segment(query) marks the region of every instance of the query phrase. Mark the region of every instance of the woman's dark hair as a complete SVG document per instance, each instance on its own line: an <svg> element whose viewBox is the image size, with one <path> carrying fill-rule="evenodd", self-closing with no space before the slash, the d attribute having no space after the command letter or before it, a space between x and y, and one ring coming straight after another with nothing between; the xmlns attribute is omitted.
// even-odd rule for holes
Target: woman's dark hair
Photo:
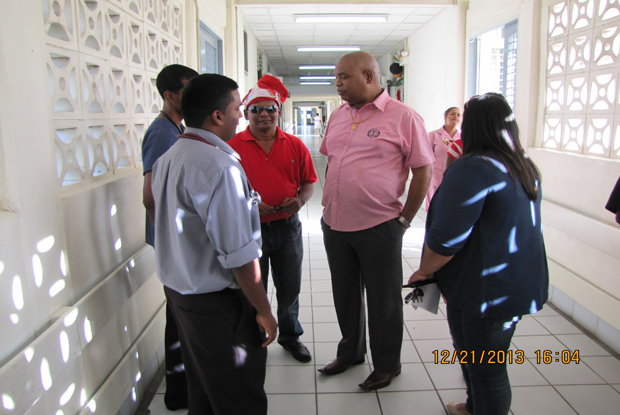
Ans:
<svg viewBox="0 0 620 415"><path fill-rule="evenodd" d="M518 179L525 192L530 200L537 200L538 194L538 185L540 181L540 173L536 166L524 152L519 139L519 130L512 110L503 95L495 93L488 93L483 95L473 97L465 104L462 127L463 155L467 157L477 154L481 154L491 151L507 169L510 176L514 183Z"/></svg>
<svg viewBox="0 0 620 415"><path fill-rule="evenodd" d="M187 126L191 127L200 128L204 122L214 111L218 110L225 114L227 106L234 100L232 92L238 89L238 84L233 80L220 74L201 74L188 81L183 91L183 95L181 105L182 112Z"/></svg>
<svg viewBox="0 0 620 415"><path fill-rule="evenodd" d="M448 115L452 109L456 109L460 110L460 108L458 107L451 107L447 109L444 113L444 118L448 116Z"/></svg>

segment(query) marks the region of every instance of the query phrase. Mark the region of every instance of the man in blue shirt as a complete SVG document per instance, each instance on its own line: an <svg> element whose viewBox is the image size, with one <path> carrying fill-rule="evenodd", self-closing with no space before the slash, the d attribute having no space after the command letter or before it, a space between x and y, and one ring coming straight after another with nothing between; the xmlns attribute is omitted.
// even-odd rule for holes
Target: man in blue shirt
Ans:
<svg viewBox="0 0 620 415"><path fill-rule="evenodd" d="M158 74L156 85L164 103L163 108L158 116L151 124L145 133L142 145L142 151L144 182L143 191L143 203L147 211L145 227L145 238L147 243L154 247L154 232L153 221L154 204L151 186L152 169L155 161L171 147L177 140L177 136L183 132L181 102L184 86L188 80L198 75L197 71L182 65L173 64L166 67ZM167 304L166 309L165 348L166 380L166 389L164 401L168 409L173 410L187 408L187 385L176 323Z"/></svg>
<svg viewBox="0 0 620 415"><path fill-rule="evenodd" d="M190 80L183 91L182 109L188 127L173 146L157 160L153 168L152 186L156 209L154 210L157 274L163 284L167 299L178 326L187 378L189 414L242 414L267 415L267 397L264 389L267 347L277 336L277 326L261 280L259 261L261 253L261 236L257 194L250 187L238 155L226 142L234 136L241 116L238 86L232 79L216 74L202 74Z"/></svg>

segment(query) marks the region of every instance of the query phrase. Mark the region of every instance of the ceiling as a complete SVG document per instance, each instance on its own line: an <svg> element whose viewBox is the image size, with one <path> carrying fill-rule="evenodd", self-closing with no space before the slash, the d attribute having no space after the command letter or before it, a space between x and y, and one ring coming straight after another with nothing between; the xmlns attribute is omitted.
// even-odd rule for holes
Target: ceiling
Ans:
<svg viewBox="0 0 620 415"><path fill-rule="evenodd" d="M340 57L347 52L298 52L296 48L300 46L357 46L378 58L391 51L424 24L448 6L440 5L401 4L395 5L361 4L333 5L284 4L286 5L238 5L239 10L267 56L273 71L283 78L285 84L292 85L299 84L299 75L333 75L333 70L299 70L299 65L335 64ZM388 14L387 23L295 23L293 14L313 14L311 13L332 14Z"/></svg>

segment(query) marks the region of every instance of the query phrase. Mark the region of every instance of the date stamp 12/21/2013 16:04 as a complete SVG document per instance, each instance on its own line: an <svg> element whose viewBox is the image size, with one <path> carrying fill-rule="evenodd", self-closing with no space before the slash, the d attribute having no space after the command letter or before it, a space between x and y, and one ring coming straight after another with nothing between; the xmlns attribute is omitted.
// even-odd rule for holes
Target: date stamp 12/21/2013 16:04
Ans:
<svg viewBox="0 0 620 415"><path fill-rule="evenodd" d="M461 350L460 352L455 350L433 350L434 364L453 364L457 363L464 364L513 364L511 363L521 364L525 362L525 353L521 350L491 350L473 351ZM550 350L536 350L534 361L538 364L547 364L556 363L569 364L572 362L579 365L579 350L564 350L554 352Z"/></svg>

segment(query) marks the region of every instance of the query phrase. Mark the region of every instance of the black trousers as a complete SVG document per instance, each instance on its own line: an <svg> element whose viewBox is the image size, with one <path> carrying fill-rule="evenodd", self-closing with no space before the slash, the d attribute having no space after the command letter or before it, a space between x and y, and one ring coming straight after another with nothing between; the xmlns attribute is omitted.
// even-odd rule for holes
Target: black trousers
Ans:
<svg viewBox="0 0 620 415"><path fill-rule="evenodd" d="M255 310L240 290L227 289L214 293L190 295L183 295L165 286L165 293L178 326L188 386L189 415L229 415L234 414L267 415L267 398L264 390L267 350L261 346L265 336L259 331Z"/></svg>
<svg viewBox="0 0 620 415"><path fill-rule="evenodd" d="M402 244L403 232L398 220L394 219L365 230L352 232L341 232L332 230L322 219L321 222L328 262L330 268L334 301L342 338L338 345L337 358L349 362L361 360L366 352L365 312L364 291L368 302L368 321L370 345L375 370L380 373L387 373L396 371L400 363L400 355L404 330L402 288L403 279L402 268Z"/></svg>
<svg viewBox="0 0 620 415"><path fill-rule="evenodd" d="M166 387L164 398L165 406L170 409L187 407L187 383L181 349L177 325L171 310L169 303L166 303L166 320L164 342L165 349Z"/></svg>

